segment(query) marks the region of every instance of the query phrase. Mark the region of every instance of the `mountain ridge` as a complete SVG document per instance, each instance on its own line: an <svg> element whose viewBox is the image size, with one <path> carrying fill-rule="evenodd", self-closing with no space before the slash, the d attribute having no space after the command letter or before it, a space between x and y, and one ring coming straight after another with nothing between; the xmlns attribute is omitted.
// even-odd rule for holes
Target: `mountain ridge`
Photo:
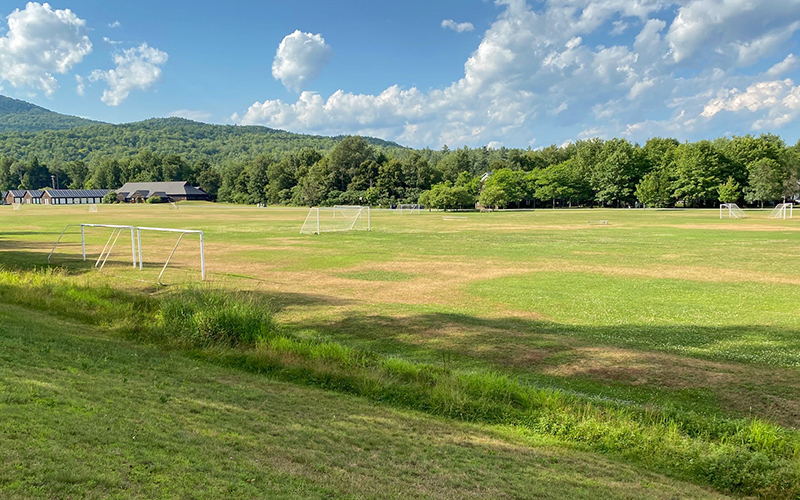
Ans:
<svg viewBox="0 0 800 500"><path fill-rule="evenodd" d="M193 161L204 159L217 162L249 160L259 155L280 156L307 146L322 151L331 150L346 135L330 136L299 134L257 125L227 125L207 124L180 117L153 118L136 122L117 124L105 123L57 113L27 102L0 96L0 155L20 159L36 157L45 162L67 162L77 160L89 161L98 156L129 156L144 150L166 154L177 154ZM400 144L373 137L364 137L372 146L389 150L408 149ZM25 120L35 120L36 126L15 126L15 116L18 123L24 125ZM79 124L69 128L70 123Z"/></svg>

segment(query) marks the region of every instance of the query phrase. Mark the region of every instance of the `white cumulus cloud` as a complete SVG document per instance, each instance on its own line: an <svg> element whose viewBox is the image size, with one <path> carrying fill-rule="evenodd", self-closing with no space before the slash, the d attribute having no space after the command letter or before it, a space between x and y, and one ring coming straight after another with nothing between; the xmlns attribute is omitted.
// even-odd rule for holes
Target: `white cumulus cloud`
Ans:
<svg viewBox="0 0 800 500"><path fill-rule="evenodd" d="M327 96L303 91L294 103L277 99L254 102L245 113L231 116L235 123L264 125L301 132L332 134L355 133L376 135L412 146L480 145L495 141L517 145L528 145L533 137L558 143L577 137L628 135L635 140L666 133L686 140L719 122L707 108L714 99L724 99L715 105L725 110L736 105L726 103L739 94L724 89L749 88L761 82L779 81L800 66L800 61L787 51L800 29L800 0L547 0L539 2L520 0L494 0L501 11L465 63L463 76L443 87L426 90L396 84L375 93L357 94L341 89ZM793 94L783 82L781 97L775 97L775 106L758 108L744 128L770 123L778 126L792 119ZM768 63L773 67L761 75L741 68ZM625 36L607 38L612 30L622 31L627 24ZM596 41L605 34L606 45Z"/></svg>
<svg viewBox="0 0 800 500"><path fill-rule="evenodd" d="M114 69L105 71L95 70L89 75L89 80L93 82L104 80L109 88L104 90L101 100L109 106L118 106L126 99L132 90L146 90L161 79L162 73L162 68L169 58L167 53L144 44L139 46L121 51L113 56L113 60L116 65Z"/></svg>
<svg viewBox="0 0 800 500"><path fill-rule="evenodd" d="M54 74L65 74L92 52L92 44L89 38L85 20L81 19L70 10L55 10L47 3L29 2L23 10L16 9L7 17L8 27L7 33L0 40L0 81L6 81L16 88L28 87L42 91L48 96L53 94L59 86Z"/></svg>
<svg viewBox="0 0 800 500"><path fill-rule="evenodd" d="M283 39L279 45L272 66L272 74L275 79L280 80L287 89L298 92L302 90L312 81L318 77L322 69L330 60L333 51L320 34L305 33L298 30Z"/></svg>
<svg viewBox="0 0 800 500"><path fill-rule="evenodd" d="M473 24L469 22L458 23L451 19L446 19L441 22L441 27L446 29L450 29L455 31L459 33L469 32L475 29Z"/></svg>

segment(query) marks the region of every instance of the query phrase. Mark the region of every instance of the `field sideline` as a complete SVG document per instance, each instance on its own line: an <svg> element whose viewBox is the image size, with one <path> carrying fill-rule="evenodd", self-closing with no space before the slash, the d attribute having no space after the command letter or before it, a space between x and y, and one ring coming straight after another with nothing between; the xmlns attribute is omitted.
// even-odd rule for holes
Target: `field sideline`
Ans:
<svg viewBox="0 0 800 500"><path fill-rule="evenodd" d="M800 281L799 220L767 220L768 211L749 211L747 220L719 219L715 210L552 210L459 214L465 220L444 220L442 211L405 215L390 211L372 211L372 231L307 236L298 234L308 209L248 207L183 203L177 212L166 206L103 205L93 214L85 207L24 206L18 211L0 209L0 262L7 268L31 269L45 266L47 254L64 225L79 223L123 224L204 230L210 286L255 294L273 305L275 320L295 337L334 342L356 349L424 364L508 375L534 387L555 389L587 400L637 408L656 408L704 419L757 417L790 430L800 425L800 319L795 290ZM77 240L72 233L54 256L53 265L66 267L84 283L91 280L136 292L153 292L159 264L170 251L175 238L149 237L144 248L147 268L141 272L130 270L129 252L121 239L102 277L78 259ZM197 278L197 242L187 237L176 256L177 269L167 271L168 282L187 285ZM89 255L97 255L109 233L89 232Z"/></svg>

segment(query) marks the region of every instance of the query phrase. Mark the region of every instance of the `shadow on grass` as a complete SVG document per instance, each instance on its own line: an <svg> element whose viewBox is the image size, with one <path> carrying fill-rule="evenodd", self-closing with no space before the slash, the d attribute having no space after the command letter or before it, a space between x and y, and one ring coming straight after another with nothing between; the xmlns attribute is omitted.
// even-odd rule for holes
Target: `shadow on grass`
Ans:
<svg viewBox="0 0 800 500"><path fill-rule="evenodd" d="M462 314L429 313L400 318L382 315L351 314L333 319L308 319L289 323L287 327L297 332L315 331L323 338L340 341L358 348L450 368L498 370L513 374L537 386L557 388L587 396L681 408L709 414L733 413L745 417L757 415L796 429L800 423L800 384L793 370L780 369L800 364L800 331L788 329L779 331L760 325L740 325L727 327L615 325L611 326L568 325L520 318L480 318Z"/></svg>
<svg viewBox="0 0 800 500"><path fill-rule="evenodd" d="M800 367L800 330L760 325L739 325L715 327L688 325L650 325L628 324L606 326L574 325L519 318L484 318L452 313L430 313L401 317L352 313L332 320L304 320L292 324L294 328L313 329L330 336L344 336L381 346L381 344L401 346L412 350L420 346L439 351L449 351L453 354L468 353L491 359L497 350L506 360L508 350L537 349L549 355L566 349L565 340L575 340L580 345L584 339L608 345L677 353L714 360L737 361L775 366ZM512 362L524 353L519 352L510 358Z"/></svg>

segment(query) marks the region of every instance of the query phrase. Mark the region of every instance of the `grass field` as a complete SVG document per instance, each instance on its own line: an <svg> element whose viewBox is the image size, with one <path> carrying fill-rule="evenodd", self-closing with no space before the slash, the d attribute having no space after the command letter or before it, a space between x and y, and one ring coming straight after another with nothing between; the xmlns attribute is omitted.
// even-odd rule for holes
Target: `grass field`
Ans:
<svg viewBox="0 0 800 500"><path fill-rule="evenodd" d="M447 487L415 490L417 496L460 497L464 487L475 496L538 496L529 486L531 455L564 454L574 467L554 472L547 463L539 469L539 482L575 485L570 491L540 490L554 497L593 497L599 476L614 478L619 497L707 496L680 481L688 481L731 493L790 498L800 494L793 480L800 477L800 311L793 291L800 281L800 220L768 221L766 211L752 211L746 220L720 220L716 211L575 210L465 214L466 220L444 220L438 212L409 215L373 210L372 232L299 236L306 210L188 204L175 211L163 206L102 206L97 214L80 207L6 207L0 214L0 262L8 269L40 269L64 225L79 223L127 224L204 230L209 280L204 289L224 290L268 307L281 336L246 349L164 344L133 327L158 306L123 311L121 307L142 298L158 301L189 289L198 276L197 240L187 237L174 258L178 267L166 271L166 281L180 285L163 290L152 284L176 239L149 234L144 246L146 270L130 270L129 243L121 238L102 276L80 261L75 233L67 235L52 264L69 269L68 275L3 280L0 295L9 324L28 323L24 330L6 328L1 339L21 352L4 358L0 405L22 398L47 378L11 374L42 369L39 343L48 343L61 359L74 361L77 351L101 344L107 352L134 352L141 343L164 346L166 354L151 352L162 376L191 381L187 367L208 375L201 382L176 384L183 391L203 391L216 402L219 379L236 379L259 395L288 394L287 401L333 399L303 411L316 430L328 406L342 405L342 414L369 413L397 440L375 448L396 458L379 467L366 459L352 468L369 477L337 490L342 473L333 463L343 451L335 443L320 447L304 467L271 465L269 484L287 496L397 497L407 462L429 461ZM450 433L477 433L507 451L508 469L475 482L473 471L497 464L486 448L463 460L449 460L438 446L436 425ZM28 484L20 479L39 461L14 448L20 472L0 476L0 491L47 496L59 473ZM126 393L107 379L83 371L71 373L72 382L113 394ZM240 488L235 472L204 462L215 475L214 488ZM108 362L147 383L139 365L121 355ZM126 481L111 473L105 486L92 486L93 496L125 489ZM630 467L673 476L646 488ZM88 254L96 257L109 233L88 231ZM261 411L245 397L225 395L224 404L244 405L248 414ZM260 428L248 425L238 430L242 443L256 438ZM143 402L140 412L169 416L169 409ZM45 439L29 448L58 461ZM135 489L140 496L169 495L170 489ZM298 451L308 443L277 441L273 446ZM188 492L195 477L183 468L181 489ZM36 432L57 432L43 414ZM337 438L321 433L319 439L336 443L353 430L341 430ZM611 440L602 436L614 428L630 429ZM236 421L211 421L206 426L242 426ZM91 295L102 286L123 295ZM94 334L75 334L76 325L88 325ZM81 481L61 493L79 496ZM417 409L445 420L401 412ZM280 409L274 406L263 411L280 419ZM420 419L415 435L406 419ZM88 465L103 458L87 455L81 459ZM66 339L56 349L48 336ZM125 400L116 411L140 403ZM230 490L247 497L247 488ZM69 437L58 445L71 449Z"/></svg>

